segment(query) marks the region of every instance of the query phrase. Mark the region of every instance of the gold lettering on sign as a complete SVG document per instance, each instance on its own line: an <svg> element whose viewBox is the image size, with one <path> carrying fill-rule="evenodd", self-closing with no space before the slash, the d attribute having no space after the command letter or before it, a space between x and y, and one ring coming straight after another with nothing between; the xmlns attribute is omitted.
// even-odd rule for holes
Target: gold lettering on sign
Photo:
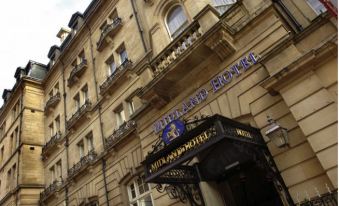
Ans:
<svg viewBox="0 0 339 206"><path fill-rule="evenodd" d="M205 132L191 139L187 142L175 149L167 155L164 157L162 157L157 160L150 165L150 173L154 173L155 172L160 168L178 159L182 156L187 152L201 145L210 139L211 135L209 133Z"/></svg>
<svg viewBox="0 0 339 206"><path fill-rule="evenodd" d="M244 137L251 138L253 138L250 132L242 130L237 128L236 131L237 135Z"/></svg>

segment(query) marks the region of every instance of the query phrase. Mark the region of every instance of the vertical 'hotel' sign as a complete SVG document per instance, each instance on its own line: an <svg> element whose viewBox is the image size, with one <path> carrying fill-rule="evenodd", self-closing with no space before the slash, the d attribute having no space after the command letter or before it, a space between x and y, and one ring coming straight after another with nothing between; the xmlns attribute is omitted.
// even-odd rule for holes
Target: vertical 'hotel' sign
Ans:
<svg viewBox="0 0 339 206"><path fill-rule="evenodd" d="M254 65L257 64L257 56L252 51L248 55L242 58L236 63L222 71L222 72L211 79L210 83L211 89L214 93L218 91L224 87L231 82L233 78L237 78L243 73L244 73ZM164 129L166 125L176 119L177 119L186 114L190 111L196 106L202 102L207 99L209 89L202 88L194 95L188 98L187 100L183 101L181 105L175 108L169 113L164 116L153 124L153 129L155 133L158 133Z"/></svg>

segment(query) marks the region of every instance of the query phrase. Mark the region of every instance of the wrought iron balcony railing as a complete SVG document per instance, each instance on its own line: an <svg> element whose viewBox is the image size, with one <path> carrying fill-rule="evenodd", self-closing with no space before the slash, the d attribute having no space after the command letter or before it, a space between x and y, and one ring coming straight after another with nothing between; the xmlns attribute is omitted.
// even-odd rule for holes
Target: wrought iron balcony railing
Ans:
<svg viewBox="0 0 339 206"><path fill-rule="evenodd" d="M113 131L112 135L111 135L106 139L105 144L105 148L108 149L115 145L116 143L124 137L126 136L136 129L137 124L136 123L134 120L130 120L126 122L125 122L117 129Z"/></svg>
<svg viewBox="0 0 339 206"><path fill-rule="evenodd" d="M133 63L132 62L131 60L127 59L118 67L117 67L116 71L109 76L100 86L100 93L103 94L108 91L111 87L119 78L126 70L131 68Z"/></svg>
<svg viewBox="0 0 339 206"><path fill-rule="evenodd" d="M51 137L49 141L42 147L42 155L43 157L47 155L53 147L54 148L60 141L62 136L60 131L58 131L55 135Z"/></svg>
<svg viewBox="0 0 339 206"><path fill-rule="evenodd" d="M101 32L101 34L98 42L97 43L97 49L98 51L102 51L108 44L106 37L113 37L119 30L122 26L122 21L120 17L116 17L111 24L109 24L105 25Z"/></svg>
<svg viewBox="0 0 339 206"><path fill-rule="evenodd" d="M73 165L73 167L68 170L68 180L70 180L74 178L96 161L97 157L97 153L93 150L92 150L85 156L81 157L79 162Z"/></svg>
<svg viewBox="0 0 339 206"><path fill-rule="evenodd" d="M82 59L81 63L77 65L73 68L67 81L67 84L69 87L73 85L82 74L83 74L87 67L87 61L86 59Z"/></svg>
<svg viewBox="0 0 339 206"><path fill-rule="evenodd" d="M42 201L42 202L46 200L54 194L55 194L55 192L59 191L63 184L64 183L62 179L60 180L56 180L46 188L40 193L40 201Z"/></svg>
<svg viewBox="0 0 339 206"><path fill-rule="evenodd" d="M55 107L60 101L61 100L61 96L60 92L57 92L56 94L50 97L46 103L45 108L45 112L47 112L49 108Z"/></svg>
<svg viewBox="0 0 339 206"><path fill-rule="evenodd" d="M310 200L306 200L300 203L295 204L298 206L337 206L338 204L338 195L337 190L331 192L321 195L320 195L317 197L311 198Z"/></svg>
<svg viewBox="0 0 339 206"><path fill-rule="evenodd" d="M198 22L194 22L185 29L177 38L173 40L169 46L168 46L153 60L155 69L154 70L154 77L158 76L159 74L163 72L167 69L169 65L174 62L193 46L197 40L201 37L202 33L200 30L200 26Z"/></svg>
<svg viewBox="0 0 339 206"><path fill-rule="evenodd" d="M66 124L66 128L69 129L73 127L85 114L91 110L91 103L88 98L83 105L72 115L70 119L67 120Z"/></svg>

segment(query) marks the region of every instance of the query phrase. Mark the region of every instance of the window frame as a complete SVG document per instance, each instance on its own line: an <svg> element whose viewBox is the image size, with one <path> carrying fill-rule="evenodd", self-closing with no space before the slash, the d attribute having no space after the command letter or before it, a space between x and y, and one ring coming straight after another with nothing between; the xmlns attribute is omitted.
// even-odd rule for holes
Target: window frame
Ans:
<svg viewBox="0 0 339 206"><path fill-rule="evenodd" d="M318 8L323 7L321 8L326 10L322 11L324 10L319 10L318 12L317 8L319 7L317 7L310 2L311 1L313 0L306 0L306 4L310 7L315 14L317 16L321 15L323 13L327 12L327 10L325 6L318 0L314 0L318 2L318 5L322 5Z"/></svg>
<svg viewBox="0 0 339 206"><path fill-rule="evenodd" d="M81 139L77 144L78 149L79 159L83 158L86 154L85 153L85 147L83 139Z"/></svg>
<svg viewBox="0 0 339 206"><path fill-rule="evenodd" d="M116 126L117 130L125 121L126 123L126 116L123 105L122 104L118 106L114 111L114 113L116 121Z"/></svg>
<svg viewBox="0 0 339 206"><path fill-rule="evenodd" d="M139 177L135 178L128 182L128 183L126 186L128 199L128 203L130 206L134 206L135 202L137 206L141 206L140 201L144 199L148 196L150 197L152 206L154 206L154 201L152 195L152 191L151 186L150 184L145 182L144 180L144 176L143 175L141 176L137 176ZM143 193L140 193L140 187L138 181L139 180L141 180L144 191ZM133 185L135 193L135 197L133 198L132 196L131 187L129 186ZM146 191L144 185L148 185L147 186L148 189Z"/></svg>
<svg viewBox="0 0 339 206"><path fill-rule="evenodd" d="M108 70L107 74L109 75L107 75L108 77L115 73L117 70L117 66L113 55L114 54L110 55L108 59L105 62L105 63L107 67L107 72ZM112 70L112 66L114 63L114 70Z"/></svg>
<svg viewBox="0 0 339 206"><path fill-rule="evenodd" d="M183 5L179 3L175 3L177 4L173 4L167 11L163 21L165 25L167 32L171 40L173 40L180 35L185 28L189 25L191 21L190 20L188 13L187 13L185 8L184 5ZM168 25L168 21L167 20L169 15L175 8L176 7L181 7L182 10L186 18L186 21L181 25L180 26L177 30L173 32L173 34L172 35ZM181 32L177 32L180 31L180 30L182 29L182 31ZM175 34L177 35L174 35Z"/></svg>

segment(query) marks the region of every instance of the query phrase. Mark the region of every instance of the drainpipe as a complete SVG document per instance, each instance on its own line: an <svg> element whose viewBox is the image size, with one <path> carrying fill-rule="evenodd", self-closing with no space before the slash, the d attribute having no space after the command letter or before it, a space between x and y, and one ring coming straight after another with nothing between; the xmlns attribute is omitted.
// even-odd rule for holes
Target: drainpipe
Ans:
<svg viewBox="0 0 339 206"><path fill-rule="evenodd" d="M106 196L105 194L107 205L109 206L108 190L107 186L106 171L106 161L103 157L102 160L102 167L103 175L104 185Z"/></svg>
<svg viewBox="0 0 339 206"><path fill-rule="evenodd" d="M96 100L97 102L99 101L98 82L97 84L96 68L94 55L93 49L92 32L86 21L84 23L89 32L90 48L90 54L92 62L92 69L94 80L95 88ZM109 206L109 201L107 184L106 177L106 172L105 167L106 169L106 163L104 159L102 157L102 163L104 184L106 201L106 205ZM105 141L103 129L103 123L101 113L101 106L99 103L98 108L98 112L100 127L101 136L103 148L104 150Z"/></svg>
<svg viewBox="0 0 339 206"><path fill-rule="evenodd" d="M286 15L289 20L293 25L293 27L298 31L296 32L301 32L303 29L302 25L300 24L299 23L294 17L285 5L281 0L273 0L273 2L277 4Z"/></svg>
<svg viewBox="0 0 339 206"><path fill-rule="evenodd" d="M64 62L63 62L60 57L60 61L62 65L62 76L63 90L63 94L64 112L64 124L65 132L64 136L66 133L66 124L67 120L66 115L66 96L67 98L66 92L65 85L66 87L65 80L65 66ZM69 153L68 149L69 143L68 137L67 135L65 140L66 154L66 164L67 172L68 174L69 166ZM68 187L66 184L65 193L65 202L66 206L68 206Z"/></svg>
<svg viewBox="0 0 339 206"><path fill-rule="evenodd" d="M134 0L131 0L131 3L133 11L133 15L135 16L137 25L138 27L139 33L141 37L142 42L145 53L147 53L147 49L145 41L143 34L143 32L140 22L136 9Z"/></svg>

